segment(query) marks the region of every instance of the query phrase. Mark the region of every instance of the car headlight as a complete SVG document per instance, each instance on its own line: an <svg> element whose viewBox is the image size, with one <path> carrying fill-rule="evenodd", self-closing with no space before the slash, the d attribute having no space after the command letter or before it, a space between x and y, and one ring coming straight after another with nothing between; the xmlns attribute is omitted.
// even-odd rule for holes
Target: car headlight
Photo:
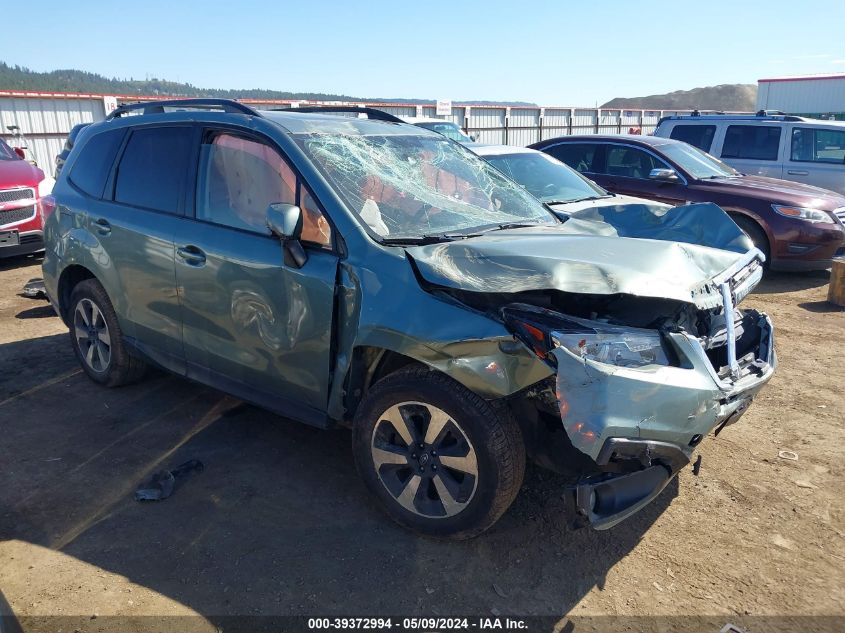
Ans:
<svg viewBox="0 0 845 633"><path fill-rule="evenodd" d="M670 360L664 348L662 335L655 330L618 326L607 323L561 315L552 311L523 305L513 305L503 308L502 312L506 324L512 332L544 360L550 360L552 351L556 348L563 348L578 357L614 366L636 368L652 365L671 365Z"/></svg>
<svg viewBox="0 0 845 633"><path fill-rule="evenodd" d="M602 363L624 367L642 367L648 365L670 365L662 346L662 341L658 332L650 330L640 330L608 326L607 328L596 328L593 332L575 333L552 332L552 340L556 346L565 348L576 356Z"/></svg>
<svg viewBox="0 0 845 633"><path fill-rule="evenodd" d="M830 214L825 211L809 208L797 207L785 205L775 205L771 207L779 214L788 217L818 223L826 223L833 224L834 221Z"/></svg>

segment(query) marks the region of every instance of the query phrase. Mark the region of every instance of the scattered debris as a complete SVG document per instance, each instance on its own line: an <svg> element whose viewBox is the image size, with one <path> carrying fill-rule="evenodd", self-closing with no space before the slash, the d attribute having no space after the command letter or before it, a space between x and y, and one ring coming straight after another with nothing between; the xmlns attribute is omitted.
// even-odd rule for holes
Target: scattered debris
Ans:
<svg viewBox="0 0 845 633"><path fill-rule="evenodd" d="M426 586L425 590L428 595L430 595L434 593L435 591L435 589L431 587Z"/></svg>
<svg viewBox="0 0 845 633"><path fill-rule="evenodd" d="M28 281L24 286L19 296L34 299L41 299L48 300L43 278L35 278Z"/></svg>
<svg viewBox="0 0 845 633"><path fill-rule="evenodd" d="M699 454L693 466L693 475L698 476L701 468L702 460L702 455Z"/></svg>
<svg viewBox="0 0 845 633"><path fill-rule="evenodd" d="M154 474L148 485L136 490L135 495L136 501L154 501L166 499L173 493L177 479L183 478L193 471L201 472L205 469L201 461L195 460L190 460L169 471L160 471Z"/></svg>
<svg viewBox="0 0 845 633"><path fill-rule="evenodd" d="M662 592L664 591L664 588L656 581L652 583L655 588L659 591Z"/></svg>
<svg viewBox="0 0 845 633"><path fill-rule="evenodd" d="M795 480L794 482L798 487L808 489L817 489L817 486L814 485L808 481L804 480Z"/></svg>
<svg viewBox="0 0 845 633"><path fill-rule="evenodd" d="M735 625L727 623L720 629L719 633L744 633L746 632Z"/></svg>
<svg viewBox="0 0 845 633"><path fill-rule="evenodd" d="M791 461L798 461L799 458L797 453L793 451L789 450L781 450L777 453L779 458Z"/></svg>
<svg viewBox="0 0 845 633"><path fill-rule="evenodd" d="M507 598L508 596L503 590L500 586L495 583L491 583L494 590L499 596L503 598Z"/></svg>
<svg viewBox="0 0 845 633"><path fill-rule="evenodd" d="M667 568L667 575L671 578L675 578L675 574L672 572L671 568Z"/></svg>

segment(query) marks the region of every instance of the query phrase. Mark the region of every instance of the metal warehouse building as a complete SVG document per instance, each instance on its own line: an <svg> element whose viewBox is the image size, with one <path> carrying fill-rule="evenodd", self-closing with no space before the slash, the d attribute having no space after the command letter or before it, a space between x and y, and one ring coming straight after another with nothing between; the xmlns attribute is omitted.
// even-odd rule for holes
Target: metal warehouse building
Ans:
<svg viewBox="0 0 845 633"><path fill-rule="evenodd" d="M832 117L845 121L845 73L834 75L813 75L762 79L758 80L757 110L778 110L786 113L826 119Z"/></svg>

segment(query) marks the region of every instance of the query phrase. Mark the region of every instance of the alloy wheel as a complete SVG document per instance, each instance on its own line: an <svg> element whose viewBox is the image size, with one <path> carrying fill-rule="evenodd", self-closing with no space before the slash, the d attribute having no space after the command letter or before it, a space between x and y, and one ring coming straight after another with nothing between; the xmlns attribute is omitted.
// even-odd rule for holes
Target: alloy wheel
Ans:
<svg viewBox="0 0 845 633"><path fill-rule="evenodd" d="M78 348L87 366L95 372L102 373L108 369L111 358L111 343L108 325L102 312L92 300L84 298L77 303L74 315L74 334Z"/></svg>
<svg viewBox="0 0 845 633"><path fill-rule="evenodd" d="M457 422L442 410L429 404L418 402L403 402L389 408L377 419L372 436L371 451L374 467L381 482L398 503L407 510L421 516L432 518L444 518L453 516L465 509L472 499L477 488L478 468L476 453L470 440Z"/></svg>

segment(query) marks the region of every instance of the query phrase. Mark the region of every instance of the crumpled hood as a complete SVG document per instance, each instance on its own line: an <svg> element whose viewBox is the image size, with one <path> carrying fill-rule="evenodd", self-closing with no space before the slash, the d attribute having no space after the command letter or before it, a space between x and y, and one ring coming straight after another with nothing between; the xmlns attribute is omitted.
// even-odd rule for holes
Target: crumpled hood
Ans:
<svg viewBox="0 0 845 633"><path fill-rule="evenodd" d="M615 236L572 234L564 226L543 226L497 231L477 238L406 248L425 281L439 286L484 293L513 293L531 290L554 289L569 293L607 295L619 293L645 297L664 298L691 303L704 310L720 305L722 300L713 278L741 260L745 254L687 243L648 239L628 239Z"/></svg>

